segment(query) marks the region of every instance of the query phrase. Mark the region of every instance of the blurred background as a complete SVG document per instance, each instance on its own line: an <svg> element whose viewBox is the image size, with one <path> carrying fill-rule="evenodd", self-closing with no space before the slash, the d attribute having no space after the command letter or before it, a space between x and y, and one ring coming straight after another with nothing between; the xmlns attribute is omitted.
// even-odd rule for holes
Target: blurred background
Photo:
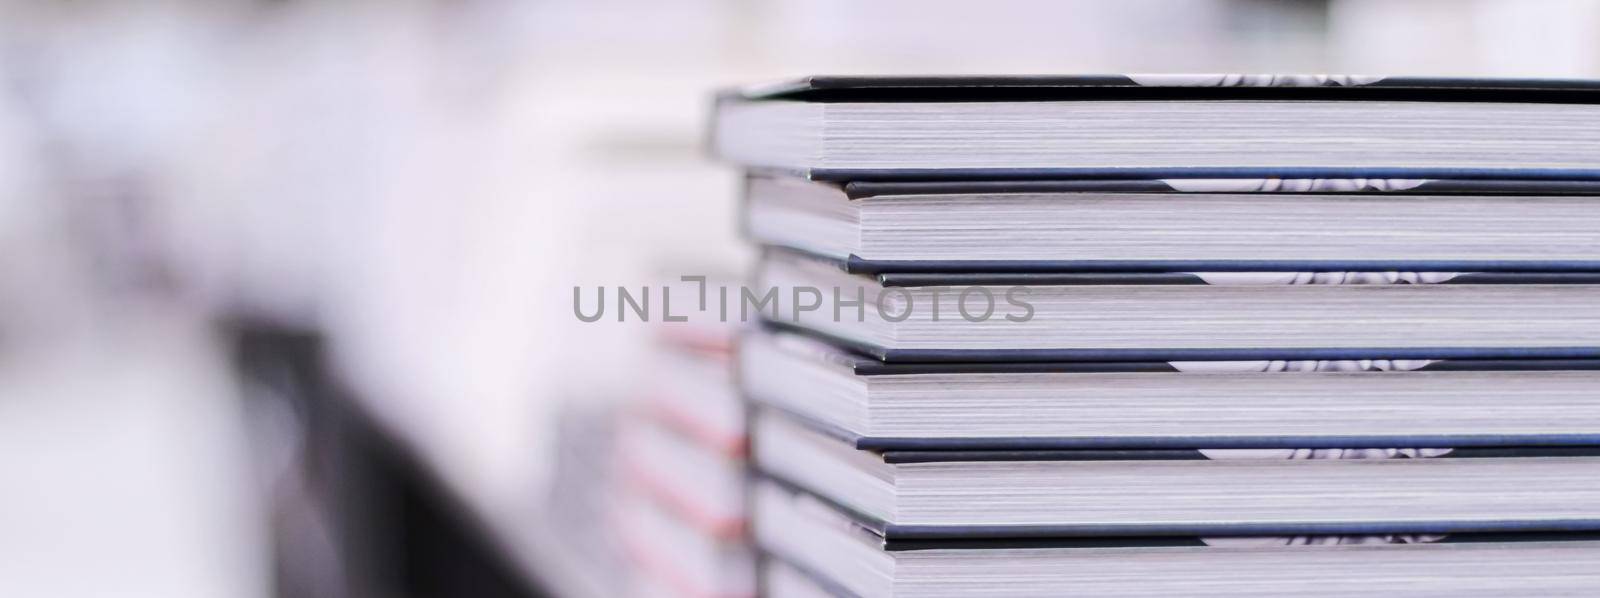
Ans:
<svg viewBox="0 0 1600 598"><path fill-rule="evenodd" d="M735 170L709 161L701 145L714 89L810 74L1260 72L1581 77L1600 75L1600 3L1578 0L992 0L970 3L917 0L515 0L0 2L0 596L514 596L579 593L562 560L578 550L550 527L552 502L579 491L564 479L560 438L603 437L576 414L624 401L651 383L661 331L639 322L580 322L571 311L572 287L657 285L686 274L737 281L751 253L737 237Z"/></svg>

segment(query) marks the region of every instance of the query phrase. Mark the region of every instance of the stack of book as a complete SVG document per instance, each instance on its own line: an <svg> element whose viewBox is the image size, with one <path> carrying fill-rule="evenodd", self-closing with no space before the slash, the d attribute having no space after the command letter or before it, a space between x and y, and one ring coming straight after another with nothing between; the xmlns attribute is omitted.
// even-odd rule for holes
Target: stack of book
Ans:
<svg viewBox="0 0 1600 598"><path fill-rule="evenodd" d="M606 597L622 595L635 585L633 569L611 526L610 506L618 493L615 471L619 411L615 401L580 400L562 403L554 432L552 470L546 495L532 531L528 552L543 584L553 592L570 597Z"/></svg>
<svg viewBox="0 0 1600 598"><path fill-rule="evenodd" d="M741 388L753 402L754 530L770 595L947 596L1008 595L1556 595L1600 588L1600 81L1217 75L1197 76L818 78L725 94L716 104L712 144L722 158L748 167L745 227L768 250L737 311L762 314L763 330L742 340L737 359Z"/></svg>
<svg viewBox="0 0 1600 598"><path fill-rule="evenodd" d="M621 545L633 565L630 596L680 596L686 598L747 598L755 595L755 555L747 540L745 411L730 377L731 328L707 322L665 327L645 392L620 421L617 455L618 484L612 521Z"/></svg>

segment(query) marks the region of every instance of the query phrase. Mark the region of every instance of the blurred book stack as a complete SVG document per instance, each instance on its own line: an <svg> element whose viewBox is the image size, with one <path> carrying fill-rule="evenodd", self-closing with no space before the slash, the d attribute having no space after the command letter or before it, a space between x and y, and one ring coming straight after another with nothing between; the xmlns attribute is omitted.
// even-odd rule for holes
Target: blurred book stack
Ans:
<svg viewBox="0 0 1600 598"><path fill-rule="evenodd" d="M725 285L720 278L695 285L686 280L660 285L659 301L672 301L651 329L642 367L628 376L631 398L607 402L590 396L567 404L562 414L547 522L552 538L544 542L542 576L561 595L708 598L749 598L756 594L757 562L749 537L747 461L748 445L746 406L732 383L732 345L737 326L719 319L675 317L671 314L694 304L698 290Z"/></svg>
<svg viewBox="0 0 1600 598"><path fill-rule="evenodd" d="M687 598L741 598L755 596L755 556L747 540L745 408L731 382L731 326L699 322L665 326L649 383L621 423L617 460L620 482L612 518L619 538L636 571L631 596L679 596Z"/></svg>
<svg viewBox="0 0 1600 598"><path fill-rule="evenodd" d="M537 555L545 583L561 595L579 597L618 596L633 586L633 570L610 522L609 506L616 502L618 483L614 464L617 460L619 411L615 403L598 401L573 401L562 406L556 431L554 463L541 528L545 537L535 545L550 546Z"/></svg>
<svg viewBox="0 0 1600 598"><path fill-rule="evenodd" d="M1589 81L1218 75L1188 76L817 78L724 94L717 102L711 143L720 157L747 167L745 228L767 251L740 308L760 313L766 324L741 340L737 359L741 389L752 402L753 525L768 594L790 596L1171 595L1545 595L1586 592L1600 583L1600 136L1600 83Z"/></svg>

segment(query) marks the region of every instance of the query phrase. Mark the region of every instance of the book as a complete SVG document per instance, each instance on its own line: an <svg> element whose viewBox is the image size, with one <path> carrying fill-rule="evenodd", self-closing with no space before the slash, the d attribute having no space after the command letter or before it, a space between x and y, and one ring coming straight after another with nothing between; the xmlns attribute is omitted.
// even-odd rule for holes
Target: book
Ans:
<svg viewBox="0 0 1600 598"><path fill-rule="evenodd" d="M1305 596L1392 595L1442 596L1583 595L1600 581L1600 543L1593 534L1478 534L1355 536L1304 538L1105 538L1063 542L929 543L903 547L890 546L850 515L812 497L768 482L755 487L756 541L770 557L765 568L769 596L946 597L1012 595L1223 596L1281 596L1286 591Z"/></svg>
<svg viewBox="0 0 1600 598"><path fill-rule="evenodd" d="M718 157L747 166L782 169L825 180L878 180L1095 178L1460 178L1594 180L1600 172L1600 82L1586 80L1464 79L1364 76L1106 75L1010 77L818 77L724 93L715 104L711 145Z"/></svg>
<svg viewBox="0 0 1600 598"><path fill-rule="evenodd" d="M616 468L619 413L616 404L606 399L564 402L560 407L555 434L551 476L538 514L530 531L538 536L531 556L542 582L563 593L578 596L626 596L644 577L633 563L619 533L613 511L624 496Z"/></svg>
<svg viewBox="0 0 1600 598"><path fill-rule="evenodd" d="M806 336L776 329L745 335L739 349L740 386L750 400L830 426L861 450L965 449L1010 450L1165 448L1333 448L1403 446L1600 446L1600 360L1400 360L1204 362L1052 362L887 364Z"/></svg>
<svg viewBox="0 0 1600 598"><path fill-rule="evenodd" d="M680 435L691 437L703 447L732 459L742 459L746 448L744 403L732 385L731 364L731 347L724 353L713 356L687 353L680 350L668 350L657 353L651 372L651 380L639 403L640 409L656 422Z"/></svg>
<svg viewBox="0 0 1600 598"><path fill-rule="evenodd" d="M1398 179L1223 179L868 182L827 183L771 173L746 178L743 224L748 236L761 243L791 248L840 261L852 272L1006 272L1361 271L1598 272L1600 261L1600 181L1513 181Z"/></svg>
<svg viewBox="0 0 1600 598"><path fill-rule="evenodd" d="M834 598L853 595L847 589L827 581L819 576L803 572L797 568L777 558L768 558L763 560L761 567L762 595L772 598Z"/></svg>
<svg viewBox="0 0 1600 598"><path fill-rule="evenodd" d="M1600 359L1600 280L1591 275L1391 272L1373 273L1216 272L1147 274L850 274L835 263L788 251L768 251L757 272L755 288L766 292L767 305L745 300L740 309L758 312L774 323L823 335L884 361L1192 361L1521 358Z"/></svg>
<svg viewBox="0 0 1600 598"><path fill-rule="evenodd" d="M640 494L646 495L705 534L730 542L741 541L746 525L744 486L746 465L743 454L732 455L719 451L652 418L640 416L629 418L620 427L617 470L621 480Z"/></svg>
<svg viewBox="0 0 1600 598"><path fill-rule="evenodd" d="M642 494L625 494L619 497L613 516L620 543L640 573L632 577L632 595L643 597L678 596L689 598L743 598L755 595L755 554L745 542L707 534L705 530L684 519L660 502Z"/></svg>
<svg viewBox="0 0 1600 598"><path fill-rule="evenodd" d="M825 497L874 522L885 538L935 538L1166 535L1297 535L1530 531L1600 531L1600 487L1591 481L1600 473L1600 447L1455 448L1422 447L1340 451L1209 449L1151 451L863 451L812 422L764 409L753 422L755 464L765 475Z"/></svg>

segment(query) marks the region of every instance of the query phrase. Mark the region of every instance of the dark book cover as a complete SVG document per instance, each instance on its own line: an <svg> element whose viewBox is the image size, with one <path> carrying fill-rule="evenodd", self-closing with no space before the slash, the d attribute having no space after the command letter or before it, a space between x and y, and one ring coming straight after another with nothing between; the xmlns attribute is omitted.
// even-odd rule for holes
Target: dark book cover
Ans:
<svg viewBox="0 0 1600 598"><path fill-rule="evenodd" d="M1284 455L1279 458L1322 458L1326 451L1400 450L1396 457L1407 458L1405 451L1430 451L1428 458L1499 458L1600 456L1600 434L1545 434L1512 436L1492 434L1340 436L1336 435L1255 436L1241 437L1198 436L1104 437L895 437L863 436L779 406L761 404L761 409L778 413L810 429L850 444L856 449L875 452L888 463L959 461L1185 460L1208 459L1203 450L1247 450L1302 451L1300 455Z"/></svg>
<svg viewBox="0 0 1600 598"><path fill-rule="evenodd" d="M1547 368L1559 364L1600 360L1600 346L1558 347L1355 347L1321 348L1316 347L1244 348L970 349L896 349L834 336L784 322L765 320L762 325L814 337L888 364L957 364L1058 362L1133 363L1198 361L1269 361L1408 360L1477 361L1510 365L1514 362L1527 361L1529 368Z"/></svg>
<svg viewBox="0 0 1600 598"><path fill-rule="evenodd" d="M1292 74L1084 74L1062 75L1039 74L1033 75L818 75L722 92L721 97L751 101L772 100L819 102L959 102L1046 101L1117 99L1259 99L1364 100L1586 103L1600 102L1600 80L1586 79L1388 76Z"/></svg>

